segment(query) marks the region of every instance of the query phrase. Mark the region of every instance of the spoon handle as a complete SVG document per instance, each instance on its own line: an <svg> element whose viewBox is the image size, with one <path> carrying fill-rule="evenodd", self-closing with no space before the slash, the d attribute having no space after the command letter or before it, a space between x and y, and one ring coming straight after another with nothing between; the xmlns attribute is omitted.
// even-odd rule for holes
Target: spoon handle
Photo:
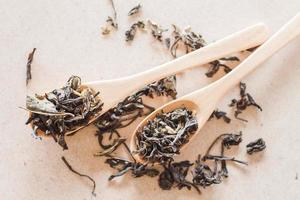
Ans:
<svg viewBox="0 0 300 200"><path fill-rule="evenodd" d="M210 96L213 96L217 100L223 96L227 91L240 82L243 77L244 77L252 71L280 49L300 34L300 13L299 13L294 17L287 23L267 41L262 45L253 53L246 59L234 69L229 73L206 88L211 92ZM193 98L197 99L197 97L200 91L195 94ZM202 91L206 89L204 87Z"/></svg>
<svg viewBox="0 0 300 200"><path fill-rule="evenodd" d="M244 29L236 33L232 34L228 36L223 39L208 45L202 48L180 57L174 60L159 66L143 72L125 78L127 87L128 88L138 90L143 84L145 85L160 79L168 76L173 75L186 69L199 65L205 64L231 54L237 52L257 46L263 43L267 39L269 34L268 30L264 24L260 23Z"/></svg>

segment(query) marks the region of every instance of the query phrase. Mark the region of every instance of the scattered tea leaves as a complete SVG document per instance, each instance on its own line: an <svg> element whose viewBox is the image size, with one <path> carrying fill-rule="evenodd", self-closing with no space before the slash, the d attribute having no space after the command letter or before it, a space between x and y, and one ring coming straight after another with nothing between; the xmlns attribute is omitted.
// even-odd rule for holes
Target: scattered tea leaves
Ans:
<svg viewBox="0 0 300 200"><path fill-rule="evenodd" d="M247 153L251 155L252 154L258 152L259 152L265 149L266 147L265 141L261 138L260 138L252 142L250 142L250 143L246 145L247 149Z"/></svg>
<svg viewBox="0 0 300 200"><path fill-rule="evenodd" d="M204 188L213 184L219 184L222 182L221 177L217 170L217 168L214 169L216 170L211 170L211 168L203 162L201 160L201 155L199 155L198 158L195 163L195 167L193 175L193 183L196 185L198 185Z"/></svg>
<svg viewBox="0 0 300 200"><path fill-rule="evenodd" d="M185 50L185 53L188 53L192 51L196 50L205 46L206 44L205 40L203 39L202 35L196 33L192 31L190 27L187 28L182 31L176 26L175 25L171 25L173 26L173 32L172 34L174 39L173 43L171 43L170 51L172 56L175 58L177 57L177 50L178 50L180 46L184 46Z"/></svg>
<svg viewBox="0 0 300 200"><path fill-rule="evenodd" d="M34 47L31 53L29 53L27 61L26 70L26 84L27 86L29 82L32 78L31 69L31 65L33 61L35 52L36 51L36 47L35 49Z"/></svg>
<svg viewBox="0 0 300 200"><path fill-rule="evenodd" d="M169 190L173 187L177 187L178 189L187 188L189 191L192 187L196 189L198 193L201 193L199 189L194 183L189 181L186 179L189 169L193 164L186 160L187 161L176 162L170 161L166 164L162 165L164 166L164 171L160 173L159 180L159 185L161 189L165 190Z"/></svg>
<svg viewBox="0 0 300 200"><path fill-rule="evenodd" d="M115 158L109 158L104 162L110 165L110 167L111 167L118 170L118 173L114 174L109 177L109 180L111 180L117 177L121 176L130 171L131 171L132 176L136 178L139 177L146 175L152 177L157 176L159 173L159 171L155 169L134 161L129 161L127 160L114 157Z"/></svg>
<svg viewBox="0 0 300 200"><path fill-rule="evenodd" d="M86 177L88 179L92 182L93 186L92 194L95 196L96 196L95 191L96 187L96 183L90 176L80 173L73 169L73 168L68 162L65 158L66 157L61 157L61 158L66 166L67 166L69 170L78 175L82 177Z"/></svg>
<svg viewBox="0 0 300 200"><path fill-rule="evenodd" d="M129 148L125 142L123 142L124 147L131 157L133 161L130 161L125 159L109 156L111 155L107 156L110 157L105 161L110 167L118 170L118 173L114 174L109 177L109 180L111 180L117 177L119 177L125 174L130 171L131 171L132 178L133 177L135 178L140 177L146 175L150 177L154 177L158 175L159 173L159 171L157 169L150 167L146 164L142 164L137 162L136 161L132 155L129 149Z"/></svg>

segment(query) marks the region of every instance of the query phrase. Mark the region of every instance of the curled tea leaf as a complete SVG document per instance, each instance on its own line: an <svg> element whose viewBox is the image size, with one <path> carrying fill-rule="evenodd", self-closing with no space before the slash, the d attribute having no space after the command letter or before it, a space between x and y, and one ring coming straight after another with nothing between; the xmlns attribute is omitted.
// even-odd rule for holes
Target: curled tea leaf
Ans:
<svg viewBox="0 0 300 200"><path fill-rule="evenodd" d="M133 41L133 40L135 36L138 28L139 29L144 29L145 27L145 25L143 21L138 21L131 25L130 29L125 32L125 38L127 42L129 41Z"/></svg>
<svg viewBox="0 0 300 200"><path fill-rule="evenodd" d="M262 108L257 104L252 96L248 93L246 93L246 84L241 82L240 81L240 86L239 84L240 90L240 99L232 99L231 102L230 107L235 107L235 115L234 113L235 118L240 120L243 121L247 122L248 121L244 119L239 117L240 114L250 106L253 106L257 108L261 111L262 111Z"/></svg>
<svg viewBox="0 0 300 200"><path fill-rule="evenodd" d="M215 110L214 110L209 119L209 120L215 117L215 118L219 119L221 118L225 121L223 122L230 123L231 121L231 120L228 116L227 118L227 113L223 111Z"/></svg>
<svg viewBox="0 0 300 200"><path fill-rule="evenodd" d="M151 32L152 36L159 41L162 42L163 34L163 33L167 31L167 29L163 29L161 26L154 22L150 20L148 20L148 22Z"/></svg>
<svg viewBox="0 0 300 200"><path fill-rule="evenodd" d="M201 193L198 187L193 183L187 180L187 176L189 169L193 164L186 160L187 161L175 162L169 161L168 163L164 165L164 171L160 174L158 182L161 189L165 190L169 190L173 187L177 187L178 189L187 188L189 191L192 187L194 188L200 193Z"/></svg>
<svg viewBox="0 0 300 200"><path fill-rule="evenodd" d="M247 153L251 155L252 154L258 152L259 152L265 149L266 147L265 141L261 138L260 138L252 142L250 142L250 143L246 145L247 149Z"/></svg>

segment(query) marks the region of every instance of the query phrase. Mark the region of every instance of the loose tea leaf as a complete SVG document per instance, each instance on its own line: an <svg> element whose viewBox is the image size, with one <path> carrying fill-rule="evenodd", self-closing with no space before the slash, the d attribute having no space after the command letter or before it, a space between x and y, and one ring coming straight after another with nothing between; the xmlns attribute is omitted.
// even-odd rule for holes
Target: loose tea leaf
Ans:
<svg viewBox="0 0 300 200"><path fill-rule="evenodd" d="M34 97L27 96L27 100L26 105L31 114L26 124L32 123L33 129L43 131L47 135L51 135L57 143L62 146L64 150L68 148L65 139L65 133L69 131L74 131L79 127L86 124L98 113L102 110L103 104L98 96L99 92L97 93L90 88L81 84L81 79L77 76L71 76L64 87L52 91L43 95L38 95Z"/></svg>
<svg viewBox="0 0 300 200"><path fill-rule="evenodd" d="M242 137L241 131L239 134L235 134L229 133L222 134L215 139L209 147L205 155L202 159L202 161L211 160L213 160L215 164L213 173L208 166L201 166L200 164L200 169L205 170L204 172L199 171L198 173L200 173L199 178L199 183L202 187L210 185L214 183L213 181L209 182L210 184L204 185L205 181L201 181L203 177L202 173L207 173L208 175L206 176L211 177L211 181L216 179L216 184L220 183L222 177L226 178L227 176L228 178L228 172L227 165L226 161L231 161L246 165L247 165L247 163L243 161L238 160L233 157L233 158L226 157L224 154L225 150L225 148L229 149L231 146L236 145L234 146L239 145L242 141ZM220 140L222 139L220 155L211 155L210 152L218 141ZM195 175L197 178L197 174L195 171Z"/></svg>
<svg viewBox="0 0 300 200"><path fill-rule="evenodd" d="M141 158L148 162L154 162L163 163L172 159L175 154L179 154L181 147L188 142L190 137L195 133L198 127L198 123L195 117L195 113L194 113L186 108L179 108L170 112L157 114L153 120L147 122L147 124L139 130L137 131L136 140L137 149L135 153L139 154Z"/></svg>
<svg viewBox="0 0 300 200"><path fill-rule="evenodd" d="M196 50L205 46L206 44L205 40L203 39L202 35L196 33L192 31L190 27L187 28L182 31L176 26L175 25L171 25L173 26L173 33L174 41L171 45L170 50L171 54L175 59L177 56L177 51L180 45L183 45L185 48L185 53L188 53L192 51Z"/></svg>
<svg viewBox="0 0 300 200"><path fill-rule="evenodd" d="M133 41L134 38L136 34L137 30L138 29L139 29L143 30L145 27L145 25L143 21L138 21L131 25L130 29L125 32L125 37L127 42L132 41Z"/></svg>
<svg viewBox="0 0 300 200"><path fill-rule="evenodd" d="M26 85L28 85L29 80L33 79L32 78L31 70L31 66L34 56L36 49L37 48L33 48L32 52L30 53L29 53L27 61L26 70L27 68L26 73Z"/></svg>
<svg viewBox="0 0 300 200"><path fill-rule="evenodd" d="M88 179L92 182L93 186L92 194L95 196L97 195L95 193L96 183L90 176L80 173L73 169L73 168L68 162L65 158L66 157L61 157L61 158L66 166L67 166L69 170L78 175L82 177L86 177Z"/></svg>
<svg viewBox="0 0 300 200"><path fill-rule="evenodd" d="M150 20L148 20L148 24L149 24L152 36L159 41L162 42L163 34L163 33L167 31L169 29L163 29L161 26L154 22Z"/></svg>
<svg viewBox="0 0 300 200"><path fill-rule="evenodd" d="M184 47L185 48L185 52L186 54L192 51L194 51L203 47L207 44L202 35L194 32L192 30L190 27L187 28L182 31L175 25L171 25L173 26L173 41L170 45L172 46L170 47L169 46L169 42L167 39L166 45L168 49L170 48L170 52L173 57L176 58L177 56L177 52L180 47ZM210 65L209 71L205 73L207 77L211 77L218 72L221 67L223 68L226 73L230 72L231 68L224 63L224 61L240 61L238 57L232 56L234 57L230 57L222 58L219 60L214 61L209 63Z"/></svg>
<svg viewBox="0 0 300 200"><path fill-rule="evenodd" d="M257 108L261 111L262 111L262 109L255 101L252 96L248 93L246 93L246 84L241 82L240 83L240 99L232 99L231 104L228 106L233 107L235 107L235 118L236 118L243 121L247 122L248 121L244 119L239 117L238 115L242 113L242 111L246 110L247 107L252 106L256 107Z"/></svg>
<svg viewBox="0 0 300 200"><path fill-rule="evenodd" d="M223 122L230 123L231 121L231 120L228 116L227 118L227 113L223 111L215 110L214 110L209 119L209 120L215 117L215 118L219 119L221 118L225 121Z"/></svg>
<svg viewBox="0 0 300 200"><path fill-rule="evenodd" d="M128 16L131 16L139 13L141 9L141 7L142 7L140 3L138 5L134 7L129 11Z"/></svg>
<svg viewBox="0 0 300 200"><path fill-rule="evenodd" d="M210 68L209 69L205 74L207 77L211 77L217 73L221 67L222 67L225 73L229 73L232 69L228 66L225 64L221 62L224 61L240 61L238 57L232 56L234 57L230 57L222 58L219 60L214 61L209 63L210 64Z"/></svg>
<svg viewBox="0 0 300 200"><path fill-rule="evenodd" d="M187 188L189 191L192 187L194 188L199 192L197 193L201 193L199 189L194 183L189 181L186 179L189 169L193 164L186 160L187 161L175 162L170 161L166 164L162 166L164 166L164 171L160 174L159 179L159 185L161 189L165 190L169 190L173 187L177 187L178 189Z"/></svg>
<svg viewBox="0 0 300 200"><path fill-rule="evenodd" d="M118 170L118 173L110 176L109 179L110 180L123 175L128 172L131 171L131 175L136 178L139 177L146 175L152 177L157 176L159 173L159 171L153 168L151 168L146 165L144 165L140 163L129 161L124 159L114 158L109 158L104 162L110 165L110 167L111 167Z"/></svg>
<svg viewBox="0 0 300 200"><path fill-rule="evenodd" d="M260 138L252 142L250 142L250 143L246 145L247 149L247 153L251 155L252 154L258 152L259 152L265 149L266 147L265 141L261 138Z"/></svg>
<svg viewBox="0 0 300 200"><path fill-rule="evenodd" d="M132 155L129 149L129 148L125 142L121 143L125 146L125 148L131 157L133 161L130 161L125 159L109 156L111 158L106 159L105 163L109 164L111 168L117 169L118 171L118 173L114 174L109 177L109 180L111 180L115 178L123 175L130 171L131 171L132 178L133 177L135 178L140 177L146 175L152 177L158 176L159 172L157 169L150 167L146 164L142 164L137 162L136 161Z"/></svg>
<svg viewBox="0 0 300 200"><path fill-rule="evenodd" d="M195 163L195 167L194 171L193 182L195 185L198 185L204 188L213 184L219 184L222 182L221 177L217 170L217 168L213 171L208 165L204 164L205 163L201 161L201 157L199 154L198 158Z"/></svg>
<svg viewBox="0 0 300 200"><path fill-rule="evenodd" d="M106 21L106 25L103 27L101 27L102 31L103 36L104 35L108 35L113 29L117 30L118 28L117 17L117 13L115 8L114 1L112 0L110 0L111 5L113 9L113 17L108 16L107 20Z"/></svg>

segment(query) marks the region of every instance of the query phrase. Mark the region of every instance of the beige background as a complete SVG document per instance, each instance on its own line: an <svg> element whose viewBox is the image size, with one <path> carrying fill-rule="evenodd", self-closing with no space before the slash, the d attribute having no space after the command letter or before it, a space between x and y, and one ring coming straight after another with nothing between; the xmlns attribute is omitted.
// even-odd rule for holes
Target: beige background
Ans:
<svg viewBox="0 0 300 200"><path fill-rule="evenodd" d="M72 138L67 138L71 150L63 152L50 138L39 141L32 138L30 128L23 125L28 114L16 107L24 106L25 94L30 93L47 91L64 84L71 74L80 75L84 81L110 79L128 75L148 69L172 59L165 49L148 34L138 34L131 46L124 43L124 32L135 19L129 19L125 14L139 1L128 1L114 0L119 16L119 31L104 39L100 33L100 26L104 24L106 17L112 13L108 0L92 0L88 1L70 0L51 0L46 1L30 0L0 0L0 80L2 85L0 111L0 198L5 200L20 199L26 200L33 199L65 200L70 199L197 199L299 199L300 177L300 138L299 134L300 110L300 95L299 91L300 81L300 37L271 58L260 68L245 79L251 93L263 108L263 113L251 108L242 115L250 121L246 123L235 120L230 125L214 120L206 124L197 138L183 153L178 159L195 159L198 153L202 153L216 136L221 133L242 130L244 134L244 141L239 148L234 148L232 153L238 158L249 162L249 166L229 165L230 176L223 184L202 190L203 194L199 196L195 191L189 192L185 190L161 191L158 186L156 178L152 179L145 177L131 180L130 174L111 182L106 181L110 174L116 172L103 163L104 159L92 157L99 149L94 133L95 129L91 126ZM273 32L299 11L300 0L254 0L250 1L240 0L185 0L149 0L142 1L143 9L140 19L150 18L168 29L173 22L182 27L189 25L196 31L203 34L207 41L213 41L258 22L265 22ZM209 79L204 76L207 66L200 66L178 76L178 97L204 86L224 75L220 73L213 79ZM96 198L91 197L91 183L69 172L60 159L60 155L65 155L74 168L93 177L97 181ZM245 152L245 144L259 137L263 137L267 144L267 151L248 157ZM33 80L25 88L25 67L27 55L34 47L38 48L32 68ZM239 93L236 88L228 94L218 107L232 113L227 106L229 101ZM121 132L126 138L130 135L134 125Z"/></svg>

